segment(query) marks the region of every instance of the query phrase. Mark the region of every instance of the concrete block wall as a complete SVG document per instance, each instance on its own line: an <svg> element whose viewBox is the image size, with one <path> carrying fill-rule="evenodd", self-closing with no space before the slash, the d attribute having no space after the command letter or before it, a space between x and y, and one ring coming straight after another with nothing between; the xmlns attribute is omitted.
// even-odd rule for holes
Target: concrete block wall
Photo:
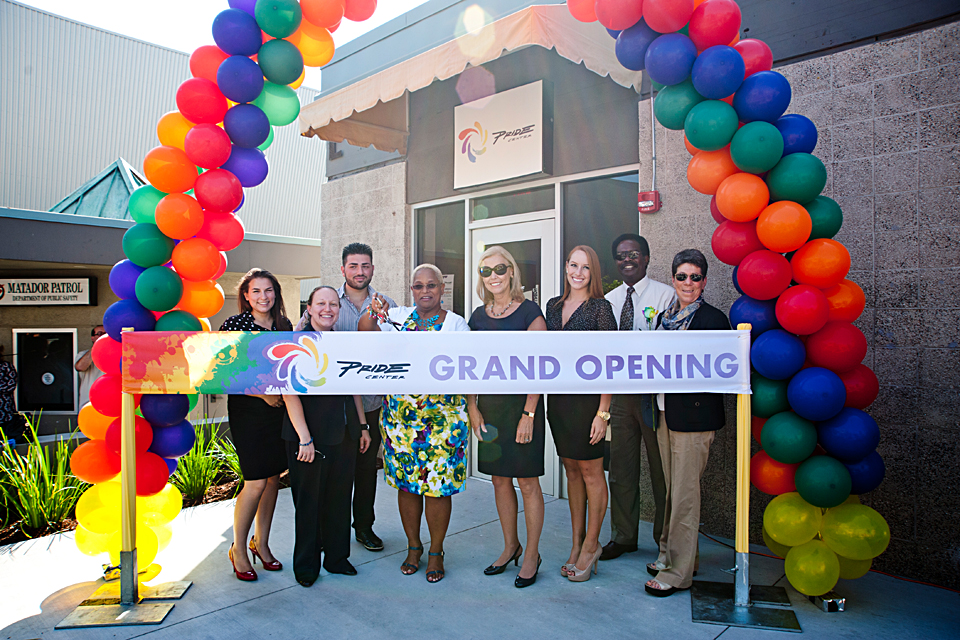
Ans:
<svg viewBox="0 0 960 640"><path fill-rule="evenodd" d="M882 385L879 398L868 410L880 424L882 436L879 450L888 468L883 485L862 499L886 517L892 532L891 546L875 563L875 568L956 588L960 586L960 532L955 523L960 507L960 301L957 286L960 268L960 94L955 80L960 70L960 22L778 68L790 81L794 92L790 110L810 117L819 129L819 141L815 153L827 166L828 182L824 193L842 206L845 224L836 238L850 250L852 261L850 276L866 293L868 307L858 322L870 346L865 363L876 371ZM657 127L658 181L665 203L661 213L642 217L641 232L650 242L653 254L650 272L657 280L668 281L670 261L676 250L698 247L710 258L710 237L716 225L709 214L709 197L694 192L685 181L688 156L680 133ZM728 426L718 434L704 480L703 529L730 537L734 531L735 438L733 413L728 412ZM730 280L731 267L711 259L706 298L726 311L737 296ZM649 184L651 171L649 102L640 103L641 186ZM751 539L760 543L760 522L768 497L752 490ZM652 500L645 496L648 517L652 517Z"/></svg>

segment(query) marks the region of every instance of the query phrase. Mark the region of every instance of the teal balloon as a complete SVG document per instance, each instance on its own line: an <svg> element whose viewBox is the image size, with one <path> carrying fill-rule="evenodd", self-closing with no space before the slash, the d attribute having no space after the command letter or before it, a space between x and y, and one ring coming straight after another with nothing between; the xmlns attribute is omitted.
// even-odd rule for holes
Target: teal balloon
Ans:
<svg viewBox="0 0 960 640"><path fill-rule="evenodd" d="M284 126L296 120L300 110L299 98L294 90L288 86L277 84L267 81L262 92L252 103L263 110L272 126Z"/></svg>
<svg viewBox="0 0 960 640"><path fill-rule="evenodd" d="M805 207L810 215L813 223L810 239L822 238L826 239L833 238L839 231L843 222L843 215L839 203L828 197L819 195L809 203Z"/></svg>
<svg viewBox="0 0 960 640"><path fill-rule="evenodd" d="M197 317L183 310L174 310L166 313L157 320L155 331L202 331L202 325Z"/></svg>
<svg viewBox="0 0 960 640"><path fill-rule="evenodd" d="M790 409L787 392L789 380L771 380L754 371L751 375L751 389L752 393L751 402L753 415L763 418L768 418L782 412Z"/></svg>
<svg viewBox="0 0 960 640"><path fill-rule="evenodd" d="M138 276L135 286L136 297L139 303L151 311L168 311L178 305L183 293L183 284L179 275L171 269L163 266L154 266L147 269Z"/></svg>
<svg viewBox="0 0 960 640"><path fill-rule="evenodd" d="M128 210L133 220L138 223L155 223L155 209L160 200L168 194L158 190L151 185L145 185L138 188L131 193L128 203Z"/></svg>
<svg viewBox="0 0 960 640"><path fill-rule="evenodd" d="M293 43L282 39L273 39L264 43L258 53L258 62L262 72L267 81L280 85L288 85L296 81L303 71L303 60L301 52Z"/></svg>
<svg viewBox="0 0 960 640"><path fill-rule="evenodd" d="M267 139L261 144L257 148L262 151L265 151L273 142L275 137L272 125L269 129L269 133Z"/></svg>
<svg viewBox="0 0 960 640"><path fill-rule="evenodd" d="M190 404L189 405L191 412L197 405L199 400L200 394L189 394L188 396Z"/></svg>
<svg viewBox="0 0 960 640"><path fill-rule="evenodd" d="M795 464L806 460L813 452L817 444L817 431L814 423L805 419L790 411L784 411L770 417L764 425L761 435L761 445L770 457L776 461L786 464Z"/></svg>
<svg viewBox="0 0 960 640"><path fill-rule="evenodd" d="M772 124L762 121L755 121L745 125L736 132L731 142L731 157L735 165L742 171L754 174L760 174L770 170L780 162L784 147L783 137L779 130Z"/></svg>
<svg viewBox="0 0 960 640"><path fill-rule="evenodd" d="M787 200L796 202L804 206L814 200L821 192L826 185L827 175L824 163L814 156L806 153L795 153L783 157L770 171L766 179L770 194L770 202Z"/></svg>
<svg viewBox="0 0 960 640"><path fill-rule="evenodd" d="M170 260L174 246L174 241L163 234L155 224L145 223L138 223L126 231L122 240L123 251L127 258L140 267L151 267L164 264Z"/></svg>
<svg viewBox="0 0 960 640"><path fill-rule="evenodd" d="M651 84L653 89L658 92L665 88L667 86L650 79Z"/></svg>
<svg viewBox="0 0 960 640"><path fill-rule="evenodd" d="M798 467L795 474L795 480L797 491L803 499L812 505L825 509L835 507L843 503L850 495L852 483L849 472L841 462L827 455L812 456ZM765 424L764 433L767 425Z"/></svg>
<svg viewBox="0 0 960 640"><path fill-rule="evenodd" d="M706 100L692 107L685 119L684 130L687 140L696 148L705 151L715 151L723 148L729 144L737 131L739 123L738 117L733 107L726 103L718 100Z"/></svg>
<svg viewBox="0 0 960 640"><path fill-rule="evenodd" d="M285 38L291 35L299 28L302 18L302 12L298 0L258 0L255 5L254 16L261 30L275 38Z"/></svg>
<svg viewBox="0 0 960 640"><path fill-rule="evenodd" d="M654 101L654 113L658 122L667 129L676 130L683 130L686 118L692 108L705 99L698 93L693 86L692 82L689 78L678 84L665 87L659 91Z"/></svg>

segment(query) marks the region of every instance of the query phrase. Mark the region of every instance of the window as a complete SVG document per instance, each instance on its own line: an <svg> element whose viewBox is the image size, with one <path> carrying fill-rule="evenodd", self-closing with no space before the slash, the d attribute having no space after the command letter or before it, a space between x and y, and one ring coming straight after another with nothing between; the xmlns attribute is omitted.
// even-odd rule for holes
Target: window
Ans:
<svg viewBox="0 0 960 640"><path fill-rule="evenodd" d="M553 210L555 206L555 189L553 185L549 186L477 198L472 200L471 220L476 221L524 213Z"/></svg>
<svg viewBox="0 0 960 640"><path fill-rule="evenodd" d="M416 264L429 263L435 264L445 276L445 280L452 277L454 282L453 291L446 290L445 297L448 301L443 306L464 317L464 295L465 253L464 238L465 232L464 201L424 208L416 210Z"/></svg>

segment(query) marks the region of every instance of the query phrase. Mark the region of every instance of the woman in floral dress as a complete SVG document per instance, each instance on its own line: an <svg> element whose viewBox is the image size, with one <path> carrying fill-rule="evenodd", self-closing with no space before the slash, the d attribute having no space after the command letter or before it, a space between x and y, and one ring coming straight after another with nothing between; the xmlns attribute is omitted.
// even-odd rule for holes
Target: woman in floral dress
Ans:
<svg viewBox="0 0 960 640"><path fill-rule="evenodd" d="M438 582L444 578L443 545L451 514L451 496L464 490L467 473L466 451L469 431L465 395L402 395L385 397L381 420L384 451L385 475L388 484L398 489L398 504L403 527L408 539L407 556L401 566L402 574L411 575L418 571L423 549L420 535L421 517L425 513L431 539L426 576L429 583ZM470 331L463 317L440 307L444 289L441 271L435 265L423 264L413 271L411 289L415 303L415 307L392 307L378 295L372 302L369 314L360 319L359 330L410 331Z"/></svg>

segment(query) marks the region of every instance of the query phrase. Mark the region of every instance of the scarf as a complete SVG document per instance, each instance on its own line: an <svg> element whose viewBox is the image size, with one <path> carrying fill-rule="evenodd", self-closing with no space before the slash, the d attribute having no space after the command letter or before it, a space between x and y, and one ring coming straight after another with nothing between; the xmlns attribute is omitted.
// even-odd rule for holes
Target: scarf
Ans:
<svg viewBox="0 0 960 640"><path fill-rule="evenodd" d="M702 294L697 300L681 310L679 300L675 301L672 306L663 313L662 320L662 324L666 330L686 330L691 322L694 315L703 302Z"/></svg>

